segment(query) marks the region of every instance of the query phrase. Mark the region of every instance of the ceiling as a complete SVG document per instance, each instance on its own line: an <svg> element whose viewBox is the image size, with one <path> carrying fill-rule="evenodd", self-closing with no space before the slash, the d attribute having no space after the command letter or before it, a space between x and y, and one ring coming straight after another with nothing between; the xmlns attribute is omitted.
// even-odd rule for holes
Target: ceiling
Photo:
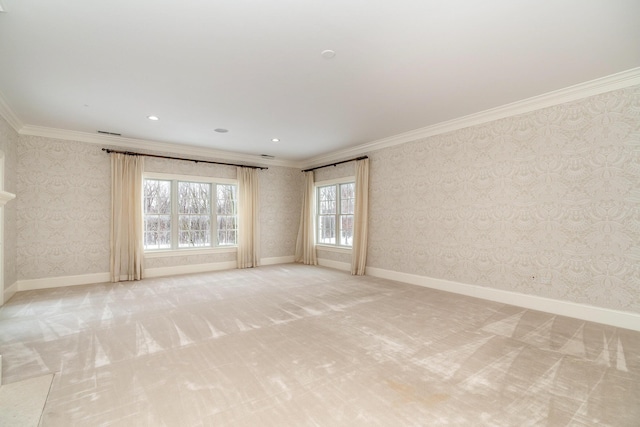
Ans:
<svg viewBox="0 0 640 427"><path fill-rule="evenodd" d="M117 133L124 137L200 147L251 155L270 154L281 160L301 161L411 131L640 66L640 2L636 0L488 0L480 1L388 0L194 0L183 2L160 0L122 0L100 1L74 0L0 0L4 13L0 13L0 95L22 125L94 133L98 130ZM320 54L325 50L335 50L335 57L327 59ZM158 122L147 119L149 115L159 116ZM216 128L228 129L228 133L216 133Z"/></svg>

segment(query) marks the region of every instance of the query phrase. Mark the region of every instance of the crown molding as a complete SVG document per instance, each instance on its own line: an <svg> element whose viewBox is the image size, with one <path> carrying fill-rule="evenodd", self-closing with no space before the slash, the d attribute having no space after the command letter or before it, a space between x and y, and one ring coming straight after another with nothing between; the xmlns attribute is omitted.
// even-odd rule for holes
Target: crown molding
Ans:
<svg viewBox="0 0 640 427"><path fill-rule="evenodd" d="M629 70L543 94L487 110L396 135L323 155L314 157L303 162L303 169L362 155L379 150L469 127L538 110L549 107L640 84L640 67Z"/></svg>
<svg viewBox="0 0 640 427"><path fill-rule="evenodd" d="M297 168L299 164L286 160L273 159L268 160L258 156L194 146L176 144L147 140L89 133L85 132L29 125L25 125L20 129L19 134L24 135L50 138L64 140L82 142L91 144L109 146L110 148L117 147L135 151L150 151L204 157L213 159L247 163L254 165L267 166L279 166Z"/></svg>
<svg viewBox="0 0 640 427"><path fill-rule="evenodd" d="M278 166L303 169L362 155L379 150L469 127L533 111L640 84L640 67L618 73L494 108L422 128L300 161L281 160L281 159L266 160L258 156L193 146L114 136L104 135L24 124L11 109L5 99L4 95L0 92L0 114L19 134L113 146L133 150L147 150L250 163L263 166Z"/></svg>
<svg viewBox="0 0 640 427"><path fill-rule="evenodd" d="M13 111L10 107L5 98L4 94L0 90L0 114L12 127L18 134L23 126L24 126L22 122Z"/></svg>

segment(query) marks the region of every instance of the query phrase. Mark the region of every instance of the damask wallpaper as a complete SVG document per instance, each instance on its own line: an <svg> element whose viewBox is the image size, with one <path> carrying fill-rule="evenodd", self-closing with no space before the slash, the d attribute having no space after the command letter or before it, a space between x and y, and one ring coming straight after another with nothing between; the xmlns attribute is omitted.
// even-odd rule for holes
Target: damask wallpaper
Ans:
<svg viewBox="0 0 640 427"><path fill-rule="evenodd" d="M20 136L17 143L18 169L17 272L20 280L109 272L110 174L110 159L98 145L36 137ZM262 258L292 256L294 252L300 206L300 170L281 167L271 167L260 172L261 232ZM236 167L147 157L145 161L145 171L235 179ZM188 255L145 259L145 268L235 261L235 253L214 253L203 255Z"/></svg>
<svg viewBox="0 0 640 427"><path fill-rule="evenodd" d="M17 192L18 196L17 240L18 280L109 272L110 180L110 159L97 145L27 136L20 136L17 152L18 156Z"/></svg>
<svg viewBox="0 0 640 427"><path fill-rule="evenodd" d="M294 256L301 209L301 197L304 181L300 169L270 166L268 170L259 171L260 207L261 258Z"/></svg>
<svg viewBox="0 0 640 427"><path fill-rule="evenodd" d="M640 85L541 110L484 124L370 153L370 201L368 266L632 312L640 311Z"/></svg>
<svg viewBox="0 0 640 427"><path fill-rule="evenodd" d="M4 215L4 285L6 289L17 281L16 264L17 237L16 222L17 202L15 199L5 204ZM4 153L4 190L16 194L16 181L17 159L16 155L19 135L13 129L1 116L0 119L0 148ZM0 293L4 290L0 288Z"/></svg>

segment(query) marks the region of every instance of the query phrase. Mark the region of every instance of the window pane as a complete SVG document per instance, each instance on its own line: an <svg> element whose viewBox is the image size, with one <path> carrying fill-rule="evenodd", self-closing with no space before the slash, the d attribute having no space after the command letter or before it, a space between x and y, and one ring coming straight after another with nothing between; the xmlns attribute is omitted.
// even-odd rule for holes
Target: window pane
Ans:
<svg viewBox="0 0 640 427"><path fill-rule="evenodd" d="M217 219L218 233L218 245L233 245L237 244L237 217L232 215L218 215Z"/></svg>
<svg viewBox="0 0 640 427"><path fill-rule="evenodd" d="M187 182L178 182L178 212L182 214L210 214L211 184L207 183Z"/></svg>
<svg viewBox="0 0 640 427"><path fill-rule="evenodd" d="M171 223L169 215L144 215L144 249L169 249L171 246L170 235L171 237L170 229Z"/></svg>
<svg viewBox="0 0 640 427"><path fill-rule="evenodd" d="M171 181L144 179L144 214L170 214L171 210Z"/></svg>
<svg viewBox="0 0 640 427"><path fill-rule="evenodd" d="M336 214L336 185L318 187L318 197L319 201L318 205L320 209L319 214Z"/></svg>
<svg viewBox="0 0 640 427"><path fill-rule="evenodd" d="M342 215L340 218L341 223L340 234L340 245L347 246L353 246L353 222L354 218L353 215Z"/></svg>
<svg viewBox="0 0 640 427"><path fill-rule="evenodd" d="M235 185L221 184L217 184L217 200L216 204L217 220L217 244L221 246L228 245L237 245L237 188Z"/></svg>
<svg viewBox="0 0 640 427"><path fill-rule="evenodd" d="M202 247L211 245L210 238L210 217L207 215L179 215L179 238L178 247Z"/></svg>
<svg viewBox="0 0 640 427"><path fill-rule="evenodd" d="M193 182L185 182L179 181L178 186L178 248L193 247L203 247L211 245L210 239L211 221L210 217L211 191L211 184L207 183Z"/></svg>
<svg viewBox="0 0 640 427"><path fill-rule="evenodd" d="M336 220L335 216L319 216L318 221L318 243L331 244L335 244L336 242L335 228L336 228L335 220Z"/></svg>
<svg viewBox="0 0 640 427"><path fill-rule="evenodd" d="M236 185L227 185L217 184L217 215L235 215L237 211L237 202Z"/></svg>
<svg viewBox="0 0 640 427"><path fill-rule="evenodd" d="M340 184L340 190L341 194L340 207L341 214L354 214L355 192L355 183L349 183L347 184Z"/></svg>

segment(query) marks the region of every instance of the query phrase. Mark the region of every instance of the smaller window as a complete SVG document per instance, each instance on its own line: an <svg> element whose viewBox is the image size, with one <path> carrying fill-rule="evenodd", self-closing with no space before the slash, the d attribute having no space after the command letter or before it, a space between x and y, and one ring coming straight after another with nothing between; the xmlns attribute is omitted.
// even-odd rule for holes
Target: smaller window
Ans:
<svg viewBox="0 0 640 427"><path fill-rule="evenodd" d="M319 186L317 188L317 194L316 213L317 218L316 243L321 244L351 247L353 244L353 229L355 198L355 183L353 182Z"/></svg>

